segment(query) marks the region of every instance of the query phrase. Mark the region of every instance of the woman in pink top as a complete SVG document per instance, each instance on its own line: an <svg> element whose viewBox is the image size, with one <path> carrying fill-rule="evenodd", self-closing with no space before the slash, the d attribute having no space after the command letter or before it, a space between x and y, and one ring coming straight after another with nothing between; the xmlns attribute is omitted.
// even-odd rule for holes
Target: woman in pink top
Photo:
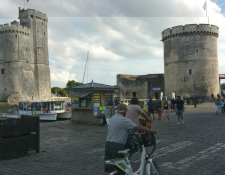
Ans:
<svg viewBox="0 0 225 175"><path fill-rule="evenodd" d="M148 117L138 105L138 99L135 97L134 96L131 100L131 105L130 105L127 107L128 111L126 115L126 118L130 119L131 121L137 125L139 125L139 115L141 114L146 120L147 121L151 122L151 121Z"/></svg>

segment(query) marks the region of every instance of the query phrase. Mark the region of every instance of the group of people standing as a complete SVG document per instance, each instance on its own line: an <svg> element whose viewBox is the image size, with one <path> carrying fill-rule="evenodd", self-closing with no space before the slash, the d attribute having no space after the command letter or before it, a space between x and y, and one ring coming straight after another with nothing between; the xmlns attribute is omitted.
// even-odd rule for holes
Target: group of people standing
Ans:
<svg viewBox="0 0 225 175"><path fill-rule="evenodd" d="M178 117L178 123L176 124L184 123L183 115L182 115L184 111L184 102L185 101L181 100L180 96L177 96L177 100L173 99L175 98L172 99L170 105L167 100L163 101L159 100L155 102L151 101L153 100L151 98L147 104L148 108L148 115L150 118L151 120L151 114L153 115L153 119L155 120L154 111L156 110L158 114L158 120L161 120L162 114L163 116L163 124L170 123L169 114L171 112L175 112L176 110L176 114ZM142 106L144 106L143 105L139 105ZM147 110L146 108L145 111ZM143 104L143 102L141 103Z"/></svg>

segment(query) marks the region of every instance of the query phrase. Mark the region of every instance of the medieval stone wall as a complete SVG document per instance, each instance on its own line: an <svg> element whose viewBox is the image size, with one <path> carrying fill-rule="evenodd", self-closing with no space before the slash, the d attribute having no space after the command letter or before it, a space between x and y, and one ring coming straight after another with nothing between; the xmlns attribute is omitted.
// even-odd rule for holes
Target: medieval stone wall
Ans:
<svg viewBox="0 0 225 175"><path fill-rule="evenodd" d="M19 15L20 23L14 20L10 25L8 24L0 25L0 70L1 68L0 77L0 101L7 101L10 103L16 103L20 100L46 100L51 98L51 93L50 72L48 56L48 47L47 24L47 19L46 15L42 13L35 10L30 9L26 10L19 8Z"/></svg>
<svg viewBox="0 0 225 175"><path fill-rule="evenodd" d="M217 44L218 32L219 28L217 26L205 24L195 25L197 24L189 24L191 25L179 26L174 27L171 29L167 29L162 32L162 40L164 44L164 66L165 88L165 93L170 99L172 96L172 92L176 92L176 95L181 95L188 94L191 96L210 96L212 92L215 94L219 93L219 78L218 67Z"/></svg>
<svg viewBox="0 0 225 175"><path fill-rule="evenodd" d="M117 77L117 86L119 87L120 91L124 98L128 98L129 99L133 97L133 93L135 93L137 98L142 99L147 98L153 98L153 95L154 97L156 92L157 92L159 97L160 92L164 92L164 78L163 74L158 74L138 75L130 75L118 74Z"/></svg>

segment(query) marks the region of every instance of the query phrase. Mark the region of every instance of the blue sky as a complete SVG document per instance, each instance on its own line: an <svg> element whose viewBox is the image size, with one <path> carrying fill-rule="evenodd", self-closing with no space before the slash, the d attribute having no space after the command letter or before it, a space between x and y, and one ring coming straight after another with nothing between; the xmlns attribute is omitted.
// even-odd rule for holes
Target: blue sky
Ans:
<svg viewBox="0 0 225 175"><path fill-rule="evenodd" d="M113 1L109 0L53 0L31 0L26 4L26 8L35 9L47 14L49 20L48 22L49 52L51 75L51 86L65 87L68 80L82 81L87 54L89 50L89 72L88 81L94 80L95 82L112 85L116 85L116 74L128 74L139 75L159 73L164 73L163 48L163 44L161 41L161 32L166 29L178 25L208 23L203 6L206 0L138 0L122 0L124 1L117 0ZM225 73L225 51L224 47L225 43L225 22L224 18L225 8L225 3L221 0L208 0L208 13L211 24L217 25L220 29L218 41L218 51L219 73ZM14 20L18 20L18 7L23 7L23 0L0 0L0 24L8 23ZM87 81L87 77L85 77L85 84Z"/></svg>

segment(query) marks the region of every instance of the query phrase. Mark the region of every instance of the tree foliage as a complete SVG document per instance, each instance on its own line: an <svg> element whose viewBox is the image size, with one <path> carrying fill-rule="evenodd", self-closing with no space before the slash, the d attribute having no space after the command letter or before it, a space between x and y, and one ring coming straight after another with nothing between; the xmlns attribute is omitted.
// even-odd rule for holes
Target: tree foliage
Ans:
<svg viewBox="0 0 225 175"><path fill-rule="evenodd" d="M51 90L52 93L55 94L57 93L58 94L63 97L67 97L68 96L68 92L66 90L59 87L52 87Z"/></svg>
<svg viewBox="0 0 225 175"><path fill-rule="evenodd" d="M221 90L225 90L225 83L224 83L222 84L221 85Z"/></svg>
<svg viewBox="0 0 225 175"><path fill-rule="evenodd" d="M61 89L58 93L59 95L63 97L67 97L68 95L67 91L65 89Z"/></svg>
<svg viewBox="0 0 225 175"><path fill-rule="evenodd" d="M59 87L52 87L51 90L52 93L54 94L63 89Z"/></svg>
<svg viewBox="0 0 225 175"><path fill-rule="evenodd" d="M71 87L73 84L80 85L84 84L83 83L77 82L74 80L68 80L67 84L66 85L67 88Z"/></svg>

